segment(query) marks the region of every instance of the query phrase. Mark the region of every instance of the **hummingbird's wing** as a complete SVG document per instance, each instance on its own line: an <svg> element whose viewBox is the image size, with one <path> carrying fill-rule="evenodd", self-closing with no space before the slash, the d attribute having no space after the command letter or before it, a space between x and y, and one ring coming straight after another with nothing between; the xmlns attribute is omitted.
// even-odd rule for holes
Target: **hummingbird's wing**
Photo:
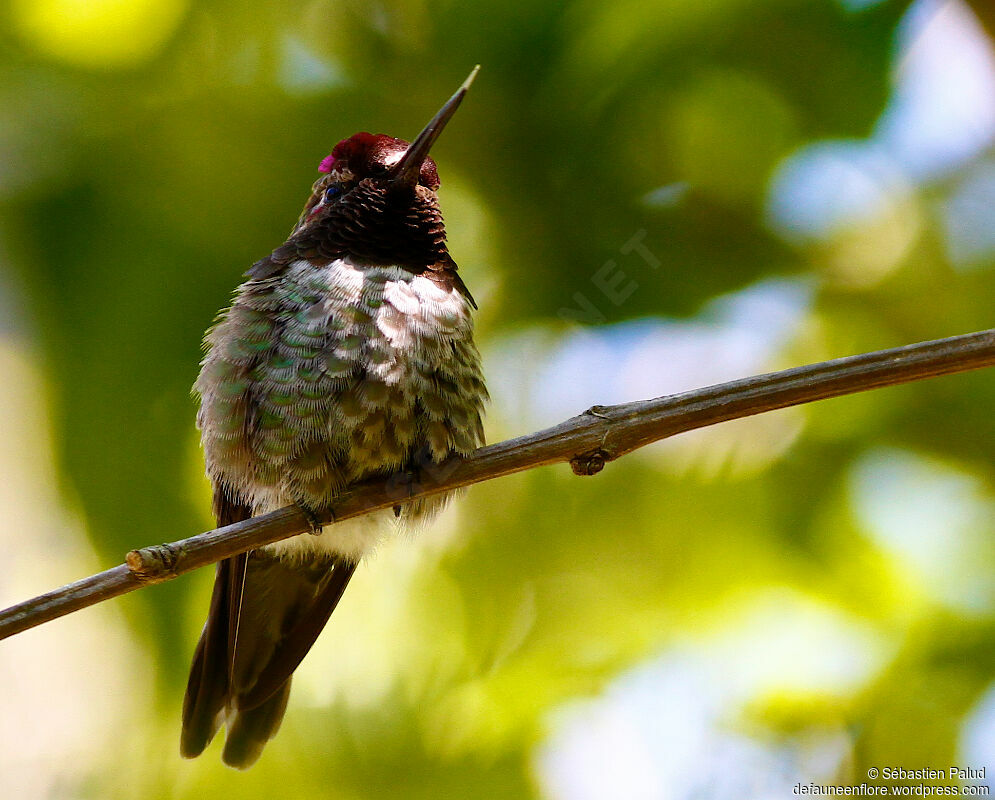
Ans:
<svg viewBox="0 0 995 800"><path fill-rule="evenodd" d="M293 237L275 250L269 255L257 261L245 272L245 276L259 281L273 277L281 272L290 264L299 259L317 255L316 248L311 240L299 241L302 237Z"/></svg>
<svg viewBox="0 0 995 800"><path fill-rule="evenodd" d="M248 553L223 560L216 565L216 576L207 620L194 653L183 706L181 745L181 753L186 757L195 757L204 749L214 736L223 718L229 692L241 601L248 558ZM222 486L215 489L214 509L218 525L223 526L251 517L251 508L232 499Z"/></svg>
<svg viewBox="0 0 995 800"><path fill-rule="evenodd" d="M335 557L303 565L285 561L261 551L254 551L247 561L243 596L225 715L228 731L222 758L230 766L246 768L256 761L267 741L275 735L281 722L289 695L292 674L316 640L342 595L355 569L354 563Z"/></svg>
<svg viewBox="0 0 995 800"><path fill-rule="evenodd" d="M240 630L239 648L236 654L233 690L236 710L240 713L252 711L268 701L290 678L318 637L338 603L356 568L356 564L340 557L332 557L307 566L287 563L276 557L255 555L250 561L251 576L247 582L249 586L265 581L269 594L263 607L256 609L256 603L245 604L242 625L271 638L263 642L250 641ZM285 604L286 611L278 630L274 628L275 604L274 589L288 599L297 594L295 602Z"/></svg>
<svg viewBox="0 0 995 800"><path fill-rule="evenodd" d="M276 734L288 702L291 675L312 646L341 597L357 565L338 556L302 564L287 562L259 550L219 563L208 618L196 649L184 701L181 752L186 758L200 755L224 721L228 728L222 759L230 766L246 768L256 761L267 741ZM216 497L219 526L250 515L248 509L235 503L219 503Z"/></svg>

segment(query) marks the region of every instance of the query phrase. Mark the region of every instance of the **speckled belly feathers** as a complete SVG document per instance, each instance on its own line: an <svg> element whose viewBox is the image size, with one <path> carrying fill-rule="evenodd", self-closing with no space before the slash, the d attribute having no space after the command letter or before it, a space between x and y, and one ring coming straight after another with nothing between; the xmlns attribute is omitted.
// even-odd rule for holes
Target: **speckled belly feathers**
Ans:
<svg viewBox="0 0 995 800"><path fill-rule="evenodd" d="M234 303L207 335L208 352L194 390L202 397L198 420L210 476L259 513L296 502L316 511L333 503L336 493L351 482L472 451L483 442L481 411L487 397L473 336L469 301L458 291L398 267L367 265L343 257L319 268L304 260L294 262L280 278L252 280L240 286ZM348 537L323 536L321 546L335 550L334 537L343 539L339 550L355 558L367 548L364 542L347 542ZM443 501L407 508L407 515L421 515ZM275 549L293 553L294 544Z"/></svg>

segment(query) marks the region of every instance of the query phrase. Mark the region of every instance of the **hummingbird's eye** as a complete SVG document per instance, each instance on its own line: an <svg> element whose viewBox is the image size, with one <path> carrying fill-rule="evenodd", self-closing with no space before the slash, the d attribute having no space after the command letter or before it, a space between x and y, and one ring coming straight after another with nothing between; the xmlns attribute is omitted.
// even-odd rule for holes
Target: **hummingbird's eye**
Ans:
<svg viewBox="0 0 995 800"><path fill-rule="evenodd" d="M337 186L329 186L325 191L324 195L324 199L325 203L331 202L334 198L338 196L342 193L342 189Z"/></svg>

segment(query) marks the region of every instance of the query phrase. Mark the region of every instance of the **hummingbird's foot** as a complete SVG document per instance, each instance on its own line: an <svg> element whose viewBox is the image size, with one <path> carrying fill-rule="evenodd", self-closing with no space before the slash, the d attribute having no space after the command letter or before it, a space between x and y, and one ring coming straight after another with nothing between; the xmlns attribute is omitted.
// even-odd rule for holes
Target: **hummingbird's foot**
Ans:
<svg viewBox="0 0 995 800"><path fill-rule="evenodd" d="M321 535L323 527L316 513L311 509L302 503L298 503L295 504L308 521L311 535L317 536Z"/></svg>
<svg viewBox="0 0 995 800"><path fill-rule="evenodd" d="M413 464L392 475L389 483L389 487L393 497L397 499L408 499L420 489L424 480L421 466ZM406 503L397 503L392 508L395 518L402 517Z"/></svg>
<svg viewBox="0 0 995 800"><path fill-rule="evenodd" d="M410 496L419 482L419 474L417 468L404 470L394 475L394 485L392 488L395 492L395 496L408 497ZM392 507L393 513L395 518L400 518L404 509L404 504L398 503Z"/></svg>
<svg viewBox="0 0 995 800"><path fill-rule="evenodd" d="M391 498L400 501L408 499L417 491L421 484L422 478L420 466L410 465L405 468L391 474L387 482L387 488ZM393 507L395 517L400 516L404 503L398 502Z"/></svg>

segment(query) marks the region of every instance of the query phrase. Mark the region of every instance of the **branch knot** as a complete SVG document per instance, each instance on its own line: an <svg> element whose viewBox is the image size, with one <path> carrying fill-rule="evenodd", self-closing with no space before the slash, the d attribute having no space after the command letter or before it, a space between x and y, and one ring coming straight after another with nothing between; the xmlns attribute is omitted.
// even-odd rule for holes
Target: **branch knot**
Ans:
<svg viewBox="0 0 995 800"><path fill-rule="evenodd" d="M128 552L125 559L128 568L140 581L153 583L168 580L176 576L175 569L182 551L170 544L165 543L160 545L154 545Z"/></svg>
<svg viewBox="0 0 995 800"><path fill-rule="evenodd" d="M584 415L592 416L606 420L612 420L608 413L611 409L609 407L601 405L594 405L584 411Z"/></svg>
<svg viewBox="0 0 995 800"><path fill-rule="evenodd" d="M588 452L575 455L570 461L570 466L575 474L581 476L592 476L602 471L610 456L607 452L599 448Z"/></svg>

